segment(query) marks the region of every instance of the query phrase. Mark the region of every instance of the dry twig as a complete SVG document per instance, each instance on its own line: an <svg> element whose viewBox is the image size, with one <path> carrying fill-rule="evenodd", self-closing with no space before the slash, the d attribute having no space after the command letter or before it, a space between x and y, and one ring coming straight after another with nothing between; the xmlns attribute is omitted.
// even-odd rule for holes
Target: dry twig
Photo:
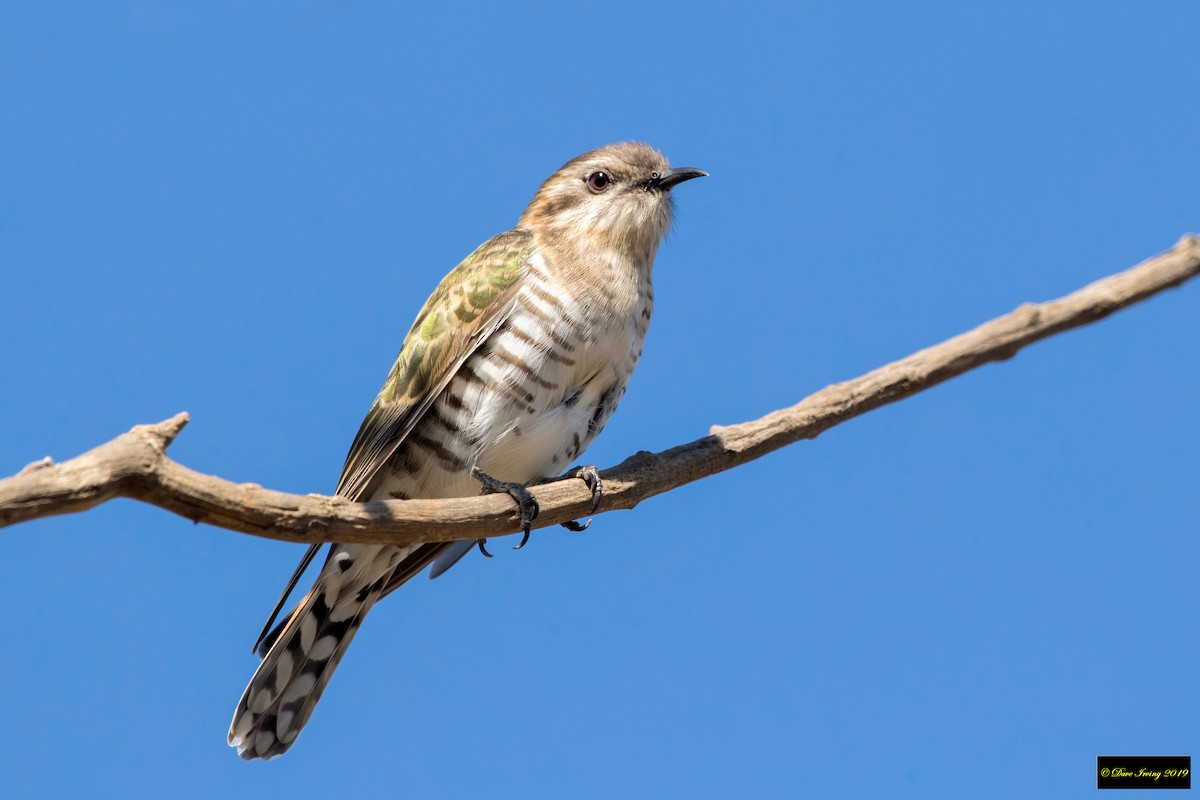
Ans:
<svg viewBox="0 0 1200 800"><path fill-rule="evenodd" d="M186 412L155 425L140 425L109 442L59 465L46 458L0 482L0 526L57 514L83 511L118 496L148 502L198 522L276 539L306 543L329 541L402 544L511 534L519 526L512 500L502 495L456 499L353 503L337 497L292 495L249 484L238 484L191 470L166 457L166 449L188 421ZM1200 274L1200 238L1186 235L1172 250L1050 302L1026 305L965 333L849 381L827 387L795 405L742 424L714 427L707 437L655 454L641 452L602 473L605 492L599 511L632 508L644 499L739 465L801 439L810 439L846 420L904 398L991 361L1010 358L1027 345L1063 331L1092 322ZM591 494L580 480L569 479L534 488L541 509L536 528L564 522L589 513Z"/></svg>

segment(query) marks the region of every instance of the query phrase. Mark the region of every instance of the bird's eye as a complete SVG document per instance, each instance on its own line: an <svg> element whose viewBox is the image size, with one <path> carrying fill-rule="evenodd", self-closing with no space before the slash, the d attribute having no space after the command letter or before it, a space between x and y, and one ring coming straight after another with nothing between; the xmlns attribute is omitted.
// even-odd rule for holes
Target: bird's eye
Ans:
<svg viewBox="0 0 1200 800"><path fill-rule="evenodd" d="M606 172L598 171L590 174L586 179L587 187L594 193L600 193L608 189L612 182L610 177Z"/></svg>

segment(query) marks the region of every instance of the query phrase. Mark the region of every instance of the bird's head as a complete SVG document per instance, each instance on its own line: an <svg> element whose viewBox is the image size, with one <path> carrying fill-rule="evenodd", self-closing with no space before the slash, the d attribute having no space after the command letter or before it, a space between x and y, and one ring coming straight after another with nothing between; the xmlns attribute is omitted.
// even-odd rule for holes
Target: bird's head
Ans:
<svg viewBox="0 0 1200 800"><path fill-rule="evenodd" d="M708 175L704 171L692 168L671 168L666 158L654 148L640 143L626 142L598 148L571 160L544 182L523 214L518 225L533 231L541 238L557 246L619 249L638 259L653 256L659 242L670 226L672 212L671 189L684 181Z"/></svg>

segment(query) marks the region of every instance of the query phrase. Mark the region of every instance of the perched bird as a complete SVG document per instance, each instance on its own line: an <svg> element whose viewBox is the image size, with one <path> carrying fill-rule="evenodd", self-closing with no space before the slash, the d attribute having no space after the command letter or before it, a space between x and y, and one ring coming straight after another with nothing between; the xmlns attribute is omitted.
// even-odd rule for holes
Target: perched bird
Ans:
<svg viewBox="0 0 1200 800"><path fill-rule="evenodd" d="M589 445L615 411L642 351L653 304L651 273L656 251L672 220L671 188L707 173L694 168L672 168L661 154L645 144L620 142L574 158L543 183L513 229L485 242L445 277L419 313L386 380L350 448L336 494L357 501L471 496L482 491L508 491L520 504L526 537L537 506L523 486L560 473ZM237 705L227 739L244 759L269 758L287 751L302 729L361 622L376 601L432 563L431 578L453 566L475 543L428 543L406 547L334 543L312 589L270 634L271 618L257 646L263 660ZM579 474L598 492L596 470L584 468ZM285 592L285 598L317 549L311 549Z"/></svg>

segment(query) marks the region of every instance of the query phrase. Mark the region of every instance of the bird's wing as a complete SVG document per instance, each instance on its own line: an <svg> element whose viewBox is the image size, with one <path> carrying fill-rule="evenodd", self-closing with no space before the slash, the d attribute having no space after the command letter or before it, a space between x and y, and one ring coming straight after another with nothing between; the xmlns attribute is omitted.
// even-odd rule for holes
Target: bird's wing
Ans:
<svg viewBox="0 0 1200 800"><path fill-rule="evenodd" d="M473 540L459 540L459 541L444 543L445 547L441 549L431 561L432 565L429 574L431 580L439 577L452 567L476 546L477 542Z"/></svg>
<svg viewBox="0 0 1200 800"><path fill-rule="evenodd" d="M513 307L519 283L534 247L531 233L515 229L485 242L445 277L418 314L388 378L362 424L350 448L335 494L359 501L381 469L467 359L489 335L507 319Z"/></svg>
<svg viewBox="0 0 1200 800"><path fill-rule="evenodd" d="M466 360L509 317L521 279L534 248L533 237L528 231L517 229L496 236L479 247L444 278L422 308L405 339L391 373L364 420L350 448L335 494L354 500L363 499L373 480ZM392 592L445 550L446 543L428 543L420 546L401 561L382 594ZM260 654L269 649L280 629L270 630L296 583L321 545L310 546L253 647Z"/></svg>

